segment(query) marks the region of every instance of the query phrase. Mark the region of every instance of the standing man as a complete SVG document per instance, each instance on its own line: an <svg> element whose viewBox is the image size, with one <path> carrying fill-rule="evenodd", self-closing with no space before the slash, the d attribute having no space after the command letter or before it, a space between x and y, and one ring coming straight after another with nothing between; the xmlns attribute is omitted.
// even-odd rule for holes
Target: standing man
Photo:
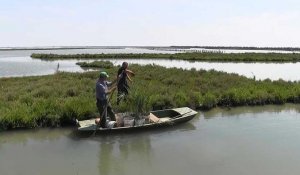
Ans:
<svg viewBox="0 0 300 175"><path fill-rule="evenodd" d="M134 76L136 74L130 70L126 69L128 68L128 64L127 62L123 62L121 67L119 68L117 78L117 85L118 89L117 100L117 105L119 105L120 101L125 98L128 94L129 86L127 80L127 79L132 82L130 76Z"/></svg>
<svg viewBox="0 0 300 175"><path fill-rule="evenodd" d="M105 72L100 72L100 75L98 80L96 83L96 97L97 103L96 103L98 110L100 114L100 125L103 129L104 128L106 123L106 119L107 115L109 116L112 121L115 121L115 115L110 104L109 103L107 96L109 94L115 89L116 89L116 86L115 86L110 89L107 88L110 87L115 83L113 82L108 82L107 79L109 77L107 73ZM96 119L96 124L99 124L99 119Z"/></svg>

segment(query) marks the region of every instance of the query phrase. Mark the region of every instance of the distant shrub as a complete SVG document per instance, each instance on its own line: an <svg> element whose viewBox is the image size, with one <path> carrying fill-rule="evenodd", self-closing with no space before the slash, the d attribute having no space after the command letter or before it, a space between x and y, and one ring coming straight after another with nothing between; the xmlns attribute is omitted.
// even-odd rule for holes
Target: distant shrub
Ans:
<svg viewBox="0 0 300 175"><path fill-rule="evenodd" d="M89 63L85 62L81 62L75 63L78 65L82 67L98 68L102 68L109 69L113 67L113 63L112 63L109 61L96 61Z"/></svg>

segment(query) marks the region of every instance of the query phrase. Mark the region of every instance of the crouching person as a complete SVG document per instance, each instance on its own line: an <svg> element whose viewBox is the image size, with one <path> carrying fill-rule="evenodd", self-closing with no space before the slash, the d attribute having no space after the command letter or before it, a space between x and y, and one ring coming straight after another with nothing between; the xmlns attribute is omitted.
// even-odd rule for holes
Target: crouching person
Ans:
<svg viewBox="0 0 300 175"><path fill-rule="evenodd" d="M108 82L107 79L109 77L107 73L105 72L101 72L98 80L96 84L96 98L97 102L96 103L100 116L101 117L95 120L95 121L98 126L100 121L100 127L104 128L106 124L106 117L109 116L111 120L111 121L115 121L115 115L114 113L107 97L107 95L113 92L116 87L116 86L113 87L109 89L114 83L112 82Z"/></svg>

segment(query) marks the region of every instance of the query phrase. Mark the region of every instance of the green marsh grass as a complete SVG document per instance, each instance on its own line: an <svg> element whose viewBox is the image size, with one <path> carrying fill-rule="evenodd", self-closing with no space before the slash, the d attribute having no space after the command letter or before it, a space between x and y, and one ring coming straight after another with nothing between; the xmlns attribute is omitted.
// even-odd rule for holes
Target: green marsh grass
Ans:
<svg viewBox="0 0 300 175"><path fill-rule="evenodd" d="M194 70L186 70L174 68L169 69L154 65L141 66L139 65L130 65L130 69L137 73L130 85L130 93L126 102L122 102L118 107L116 104L116 92L111 101L113 107L116 112L123 112L127 111L144 113L149 110L154 110L177 107L187 106L196 109L208 110L216 106L231 106L300 103L300 82L272 81L270 80L258 81L234 74L214 71ZM77 73L68 73L60 72L53 75L31 77L13 78L0 78L0 130L5 130L19 128L54 127L69 125L74 125L74 118L81 120L95 117L99 115L96 108L95 101L95 84L100 72L94 71L95 72ZM118 67L112 67L105 69L110 75L110 81L115 77Z"/></svg>
<svg viewBox="0 0 300 175"><path fill-rule="evenodd" d="M226 53L211 51L213 52L204 51L202 52L189 52L185 53L167 54L152 54L148 53L140 54L79 54L69 55L47 54L32 54L31 57L34 58L45 60L71 59L107 59L111 58L116 59L125 59L123 58L130 59L173 59L180 60L201 61L224 62L300 62L300 53Z"/></svg>

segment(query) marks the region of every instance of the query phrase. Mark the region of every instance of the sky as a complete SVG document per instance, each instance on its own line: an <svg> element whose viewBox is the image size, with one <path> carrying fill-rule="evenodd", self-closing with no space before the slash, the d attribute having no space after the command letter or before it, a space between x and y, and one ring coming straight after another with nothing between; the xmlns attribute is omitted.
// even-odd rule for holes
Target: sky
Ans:
<svg viewBox="0 0 300 175"><path fill-rule="evenodd" d="M204 46L246 46L269 47L300 47L300 0L294 0L178 0L0 0L0 47L23 47L46 46L168 46L173 45Z"/></svg>

